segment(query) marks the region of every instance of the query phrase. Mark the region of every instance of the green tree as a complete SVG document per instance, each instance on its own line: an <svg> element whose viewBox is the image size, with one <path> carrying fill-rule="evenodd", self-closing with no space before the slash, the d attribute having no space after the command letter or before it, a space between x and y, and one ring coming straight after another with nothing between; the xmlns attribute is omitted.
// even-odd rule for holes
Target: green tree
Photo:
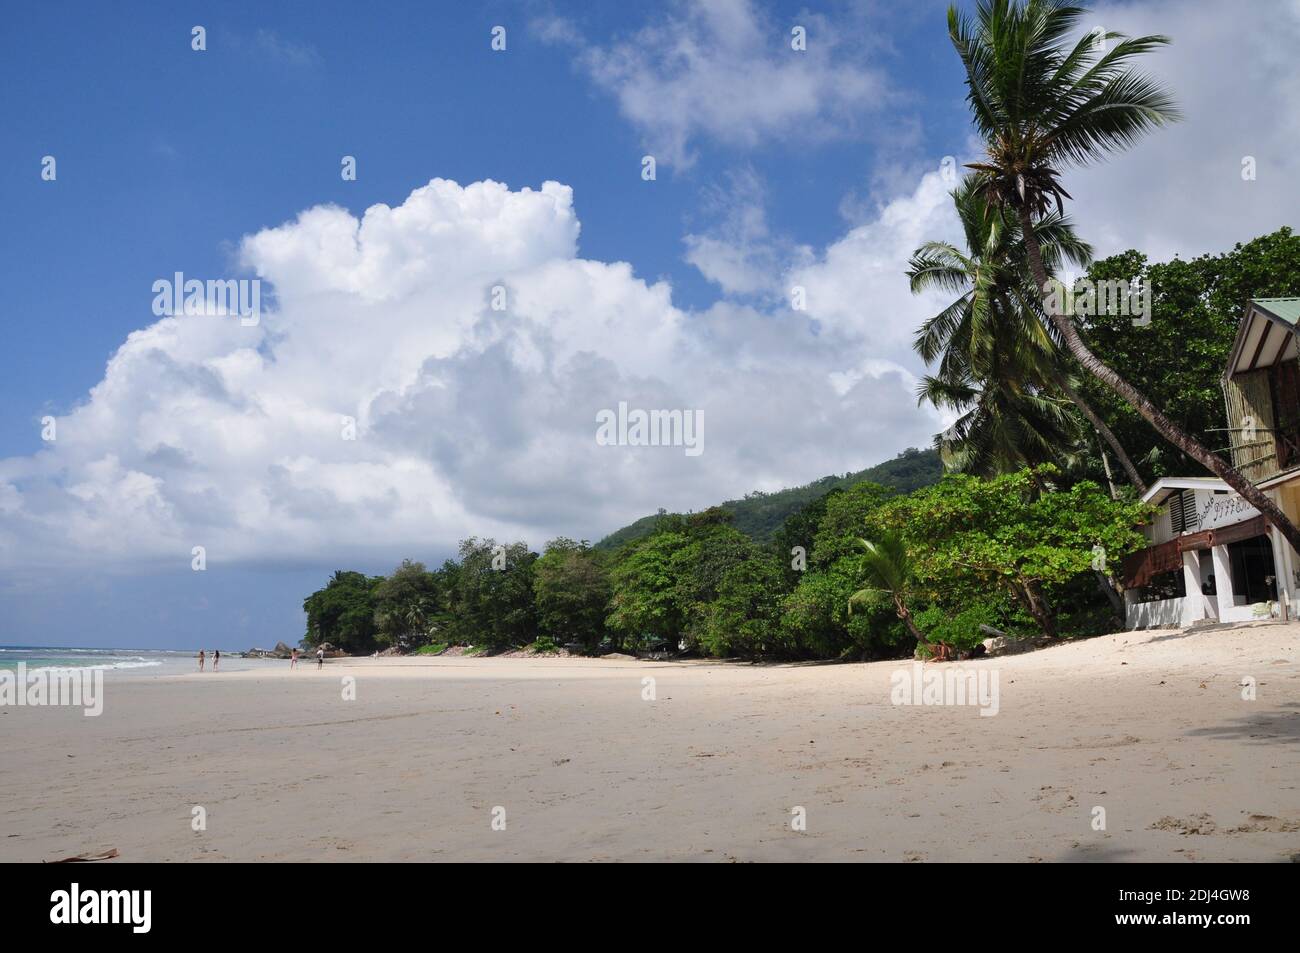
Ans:
<svg viewBox="0 0 1300 953"><path fill-rule="evenodd" d="M825 516L829 498L845 491L838 486L808 503L786 518L773 540L773 551L781 566L782 572L782 590L792 592L798 585L803 573L807 571L809 558L818 528ZM803 569L795 567L797 548L802 550Z"/></svg>
<svg viewBox="0 0 1300 953"><path fill-rule="evenodd" d="M1006 613L1002 603L995 599L985 599L958 607L934 603L916 614L916 623L929 634L935 643L961 650L969 650L987 637L981 626L997 627Z"/></svg>
<svg viewBox="0 0 1300 953"><path fill-rule="evenodd" d="M862 565L864 586L850 597L848 604L850 608L876 594L884 595L891 601L897 615L909 632L927 652L933 653L934 648L916 625L909 603L917 594L917 576L915 562L900 534L888 532L879 535L875 541L860 538L856 540L864 550Z"/></svg>
<svg viewBox="0 0 1300 953"><path fill-rule="evenodd" d="M918 393L938 408L958 411L963 415L935 442L950 469L985 476L1061 459L1062 448L1078 441L1075 423L1057 394L1073 404L1108 443L1139 493L1146 487L1122 445L1066 375L1064 361L1041 318L1041 302L1034 289L1018 221L1008 209L991 205L970 176L952 194L968 247L964 251L947 242L927 242L914 252L907 271L913 293L935 290L957 293L959 297L919 328L913 347L928 364L938 363L937 374L926 377ZM1044 260L1053 276L1065 261L1083 267L1091 261L1091 248L1079 239L1071 222L1052 211L1037 224L1037 236Z"/></svg>
<svg viewBox="0 0 1300 953"><path fill-rule="evenodd" d="M1068 196L1061 182L1061 169L1087 164L1129 147L1147 132L1179 118L1171 95L1158 84L1129 66L1134 59L1168 42L1164 36L1127 37L1113 31L1100 37L1109 48L1097 50L1098 34L1085 34L1071 46L1065 38L1079 26L1087 9L1058 0L980 0L974 20L949 7L949 34L966 71L967 101L986 152L984 160L969 166L977 172L977 188L993 203L1014 209L1020 221L1031 272L1045 297L1044 308L1057 333L1079 365L1122 397L1170 443L1229 484L1300 550L1300 532L1267 495L1173 421L1160 408L1091 351L1074 323L1049 293L1049 275L1034 228L1054 204L1059 210Z"/></svg>
<svg viewBox="0 0 1300 953"><path fill-rule="evenodd" d="M588 654L595 652L606 634L605 618L612 593L606 555L592 549L586 541L578 542L562 537L551 541L535 564L533 584L540 631L558 644L573 641L579 642Z"/></svg>
<svg viewBox="0 0 1300 953"><path fill-rule="evenodd" d="M818 526L813 541L811 560L818 567L830 566L843 557L860 553L857 539L883 504L897 496L891 489L869 482L855 484L841 493L827 499L825 514Z"/></svg>
<svg viewBox="0 0 1300 953"><path fill-rule="evenodd" d="M958 608L980 600L1000 589L1016 599L1046 635L1057 635L1056 610L1052 595L1096 566L1113 570L1126 555L1146 544L1139 527L1151 517L1151 508L1135 500L1114 500L1092 481L1081 481L1066 489L1058 487L1056 467L1046 466L986 480L952 474L935 486L895 501L878 516L881 523L904 536L916 558L913 569L932 601Z"/></svg>
<svg viewBox="0 0 1300 953"><path fill-rule="evenodd" d="M1102 313L1088 316L1081 321L1091 348L1108 366L1125 368L1131 378L1143 381L1144 393L1187 432L1201 435L1215 447L1227 446L1226 428L1240 423L1226 420L1220 380L1248 298L1300 296L1300 236L1284 228L1222 252L1153 263L1134 249L1094 262L1088 273L1090 280L1140 282L1151 294L1150 324L1135 325L1129 316ZM1081 388L1151 477L1206 472L1200 464L1163 440L1129 403L1095 378L1085 377ZM1104 469L1095 456L1087 462L1095 479Z"/></svg>
<svg viewBox="0 0 1300 953"><path fill-rule="evenodd" d="M404 560L391 574L375 585L372 595L375 606L376 637L380 644L405 648L412 648L425 643L436 624L441 598L436 575L427 571L423 563Z"/></svg>
<svg viewBox="0 0 1300 953"><path fill-rule="evenodd" d="M827 494L791 525L776 554L785 575L797 577L795 586L781 602L782 641L792 654L813 658L878 657L907 635L890 605L878 598L859 602L851 614L847 602L860 587L863 554L856 541L885 502L898 496L892 489L866 480ZM807 548L807 566L803 572L790 572L789 548L795 544Z"/></svg>
<svg viewBox="0 0 1300 953"><path fill-rule="evenodd" d="M745 535L729 525L730 515L720 510L721 516L688 523L685 543L673 552L669 565L669 573L675 581L675 599L682 615L682 633L689 645L698 645L708 622L711 604L717 597L723 578L730 569L758 556L760 548Z"/></svg>
<svg viewBox="0 0 1300 953"><path fill-rule="evenodd" d="M537 620L533 589L534 566L538 556L529 550L525 543L499 544L494 540L471 537L461 542L459 550L460 564L456 575L452 606L453 621L451 631L455 641L497 649L527 645L537 637Z"/></svg>
<svg viewBox="0 0 1300 953"><path fill-rule="evenodd" d="M705 653L719 657L738 655L751 658L786 657L794 654L796 646L782 626L782 580L781 563L769 552L755 549L748 558L729 567L719 581L715 595L706 608L706 619L699 636L700 647Z"/></svg>
<svg viewBox="0 0 1300 953"><path fill-rule="evenodd" d="M311 647L327 642L351 654L366 654L374 651L376 645L375 604L372 591L381 581L383 577L368 577L359 572L338 570L333 575L326 586L306 598L302 606L308 618L304 640Z"/></svg>
<svg viewBox="0 0 1300 953"><path fill-rule="evenodd" d="M810 569L802 575L796 588L783 601L781 623L789 638L804 655L817 658L836 658L847 652L854 644L849 632L848 601L855 589L850 578L839 578L830 570Z"/></svg>
<svg viewBox="0 0 1300 953"><path fill-rule="evenodd" d="M648 637L675 646L681 637L684 623L684 612L680 601L678 579L674 569L673 556L689 543L689 538L681 532L660 532L620 550L611 572L612 594L606 624L613 631L620 646L637 647Z"/></svg>

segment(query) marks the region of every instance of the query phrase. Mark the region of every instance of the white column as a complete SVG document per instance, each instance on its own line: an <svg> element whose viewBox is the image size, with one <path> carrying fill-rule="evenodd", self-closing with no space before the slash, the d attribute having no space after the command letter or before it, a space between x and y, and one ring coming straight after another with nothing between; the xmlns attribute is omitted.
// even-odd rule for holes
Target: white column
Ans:
<svg viewBox="0 0 1300 953"><path fill-rule="evenodd" d="M1287 592L1292 610L1291 614L1293 619L1297 616L1296 602L1300 595L1300 591L1294 583L1295 561L1295 554L1289 543L1285 539L1280 539L1280 547L1282 554L1282 563L1278 570L1279 574L1280 598L1282 588Z"/></svg>
<svg viewBox="0 0 1300 953"><path fill-rule="evenodd" d="M1218 617L1220 621L1230 621L1234 604L1233 587L1229 559L1226 545L1215 545L1212 549L1212 562L1215 579L1216 596L1218 609Z"/></svg>
<svg viewBox="0 0 1300 953"><path fill-rule="evenodd" d="M1201 582L1199 576L1199 565L1195 551L1182 552L1183 576L1186 595L1183 601L1181 617L1181 624L1185 626L1205 617L1204 598L1201 593Z"/></svg>
<svg viewBox="0 0 1300 953"><path fill-rule="evenodd" d="M1293 607L1300 595L1300 588L1295 585L1295 572L1297 555L1291 546L1274 527L1273 533L1276 537L1275 550L1275 566L1279 579L1279 600L1283 589L1288 593ZM1288 518L1295 519L1293 512L1288 512L1285 503L1284 495L1280 490L1276 493L1275 500ZM1277 561L1277 555L1280 551L1281 561Z"/></svg>
<svg viewBox="0 0 1300 953"><path fill-rule="evenodd" d="M1286 545L1277 529L1270 526L1268 536L1271 544L1274 566L1274 572L1277 596L1277 614L1280 619L1285 601L1282 593L1286 587L1286 580L1287 572L1285 567L1284 552Z"/></svg>

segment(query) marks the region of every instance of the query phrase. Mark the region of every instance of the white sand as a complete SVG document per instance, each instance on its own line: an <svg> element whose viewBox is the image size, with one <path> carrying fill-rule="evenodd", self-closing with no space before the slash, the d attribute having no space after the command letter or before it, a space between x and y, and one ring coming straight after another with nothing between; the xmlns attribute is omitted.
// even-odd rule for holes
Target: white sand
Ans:
<svg viewBox="0 0 1300 953"><path fill-rule="evenodd" d="M310 664L269 663L255 671L169 677L108 677L105 714L87 719L76 709L0 708L0 860L34 861L117 847L125 861L228 860L1197 860L1278 861L1300 851L1300 625L1260 624L1216 631L1122 634L1013 657L958 665L999 672L1000 714L982 718L975 707L904 707L890 704L890 674L904 663L772 666L561 659L369 659ZM1258 680L1258 700L1241 699L1242 676ZM356 676L356 701L341 699L342 676ZM191 830L193 806L207 808L207 830ZM807 831L790 830L793 807L806 808ZM1093 806L1106 809L1106 831L1092 830ZM642 700L644 676L656 678L656 701ZM504 806L507 830L493 831L491 811Z"/></svg>

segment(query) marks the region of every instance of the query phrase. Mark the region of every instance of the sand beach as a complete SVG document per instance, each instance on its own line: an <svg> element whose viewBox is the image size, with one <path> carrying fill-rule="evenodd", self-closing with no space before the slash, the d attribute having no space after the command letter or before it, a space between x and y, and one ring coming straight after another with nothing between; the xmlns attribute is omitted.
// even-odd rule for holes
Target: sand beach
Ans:
<svg viewBox="0 0 1300 953"><path fill-rule="evenodd" d="M267 661L236 672L151 676L110 673L99 718L69 707L0 708L5 768L0 774L0 861L39 861L117 848L121 861L797 861L1288 861L1300 850L1300 624L1259 623L1217 628L1121 633L1025 654L938 666L997 675L997 714L981 715L978 705L895 705L890 694L905 663L763 665L609 659L422 657L329 660L324 668ZM1242 679L1254 679L1255 699L1243 699Z"/></svg>

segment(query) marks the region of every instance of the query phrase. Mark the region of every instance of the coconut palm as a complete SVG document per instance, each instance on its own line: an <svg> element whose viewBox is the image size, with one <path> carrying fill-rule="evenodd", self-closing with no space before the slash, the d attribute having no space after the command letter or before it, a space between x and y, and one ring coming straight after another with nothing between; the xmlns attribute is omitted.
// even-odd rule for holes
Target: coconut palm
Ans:
<svg viewBox="0 0 1300 953"><path fill-rule="evenodd" d="M1018 428L1012 427L999 438L984 431L1003 418L996 409L1011 411L1020 403L1029 418L1021 422L1026 432L1037 452L1012 453L994 466L993 473L1056 460L1069 437L1059 423L1044 430L1042 425L1059 416L1050 397L1053 390L1074 404L1109 445L1140 494L1147 489L1134 465L1111 431L1079 393L1063 367L1064 355L1041 318L1041 303L1034 291L1018 220L1004 208L991 206L970 176L951 194L966 236L966 252L947 242L927 242L914 252L907 271L914 294L933 289L959 292L959 298L920 327L913 346L927 363L939 362L937 380L928 377L918 392L937 406L955 406L953 396L980 380L980 399L989 406L983 413L976 404L963 428L985 437L976 443L1011 447ZM1084 268L1092 259L1091 247L1079 239L1069 219L1054 211L1038 223L1037 236L1043 258L1054 275L1065 261ZM986 459L983 453L967 454L948 432L936 439L941 451L953 461ZM987 476L984 466L964 470Z"/></svg>
<svg viewBox="0 0 1300 953"><path fill-rule="evenodd" d="M411 600L401 612L401 617L408 628L408 633L420 636L426 636L430 634L430 618L434 606L432 600L426 596Z"/></svg>
<svg viewBox="0 0 1300 953"><path fill-rule="evenodd" d="M942 409L951 409L961 414L949 428L935 438L935 444L947 470L982 476L992 476L1059 460L1061 447L1078 444L1079 436L1076 422L1066 403L1043 392L1023 386L1021 376L1015 372L977 379L968 374L956 380L950 377L926 376L918 388L919 397Z"/></svg>
<svg viewBox="0 0 1300 953"><path fill-rule="evenodd" d="M885 532L874 542L859 538L857 542L864 550L864 569L866 586L850 597L849 610L875 593L887 595L892 601L898 616L918 643L933 655L936 647L930 643L916 625L907 603L916 588L915 565L901 537L897 533Z"/></svg>
<svg viewBox="0 0 1300 953"><path fill-rule="evenodd" d="M1180 118L1171 95L1155 81L1130 67L1132 60L1170 42L1163 36L1128 37L1114 32L1084 33L1072 45L1067 38L1079 28L1086 8L1057 0L980 0L973 18L949 7L948 32L966 71L967 100L986 151L984 161L969 165L977 174L977 188L991 203L1014 210L1021 224L1030 270L1043 294L1047 295L1050 276L1035 229L1054 205L1059 212L1068 196L1060 179L1065 167L1087 165L1131 146L1146 133ZM1047 316L1066 347L1082 367L1120 395L1168 441L1229 484L1300 551L1300 532L1266 494L1171 420L1145 396L1090 351L1069 316L1062 313L1051 294L1044 303Z"/></svg>

